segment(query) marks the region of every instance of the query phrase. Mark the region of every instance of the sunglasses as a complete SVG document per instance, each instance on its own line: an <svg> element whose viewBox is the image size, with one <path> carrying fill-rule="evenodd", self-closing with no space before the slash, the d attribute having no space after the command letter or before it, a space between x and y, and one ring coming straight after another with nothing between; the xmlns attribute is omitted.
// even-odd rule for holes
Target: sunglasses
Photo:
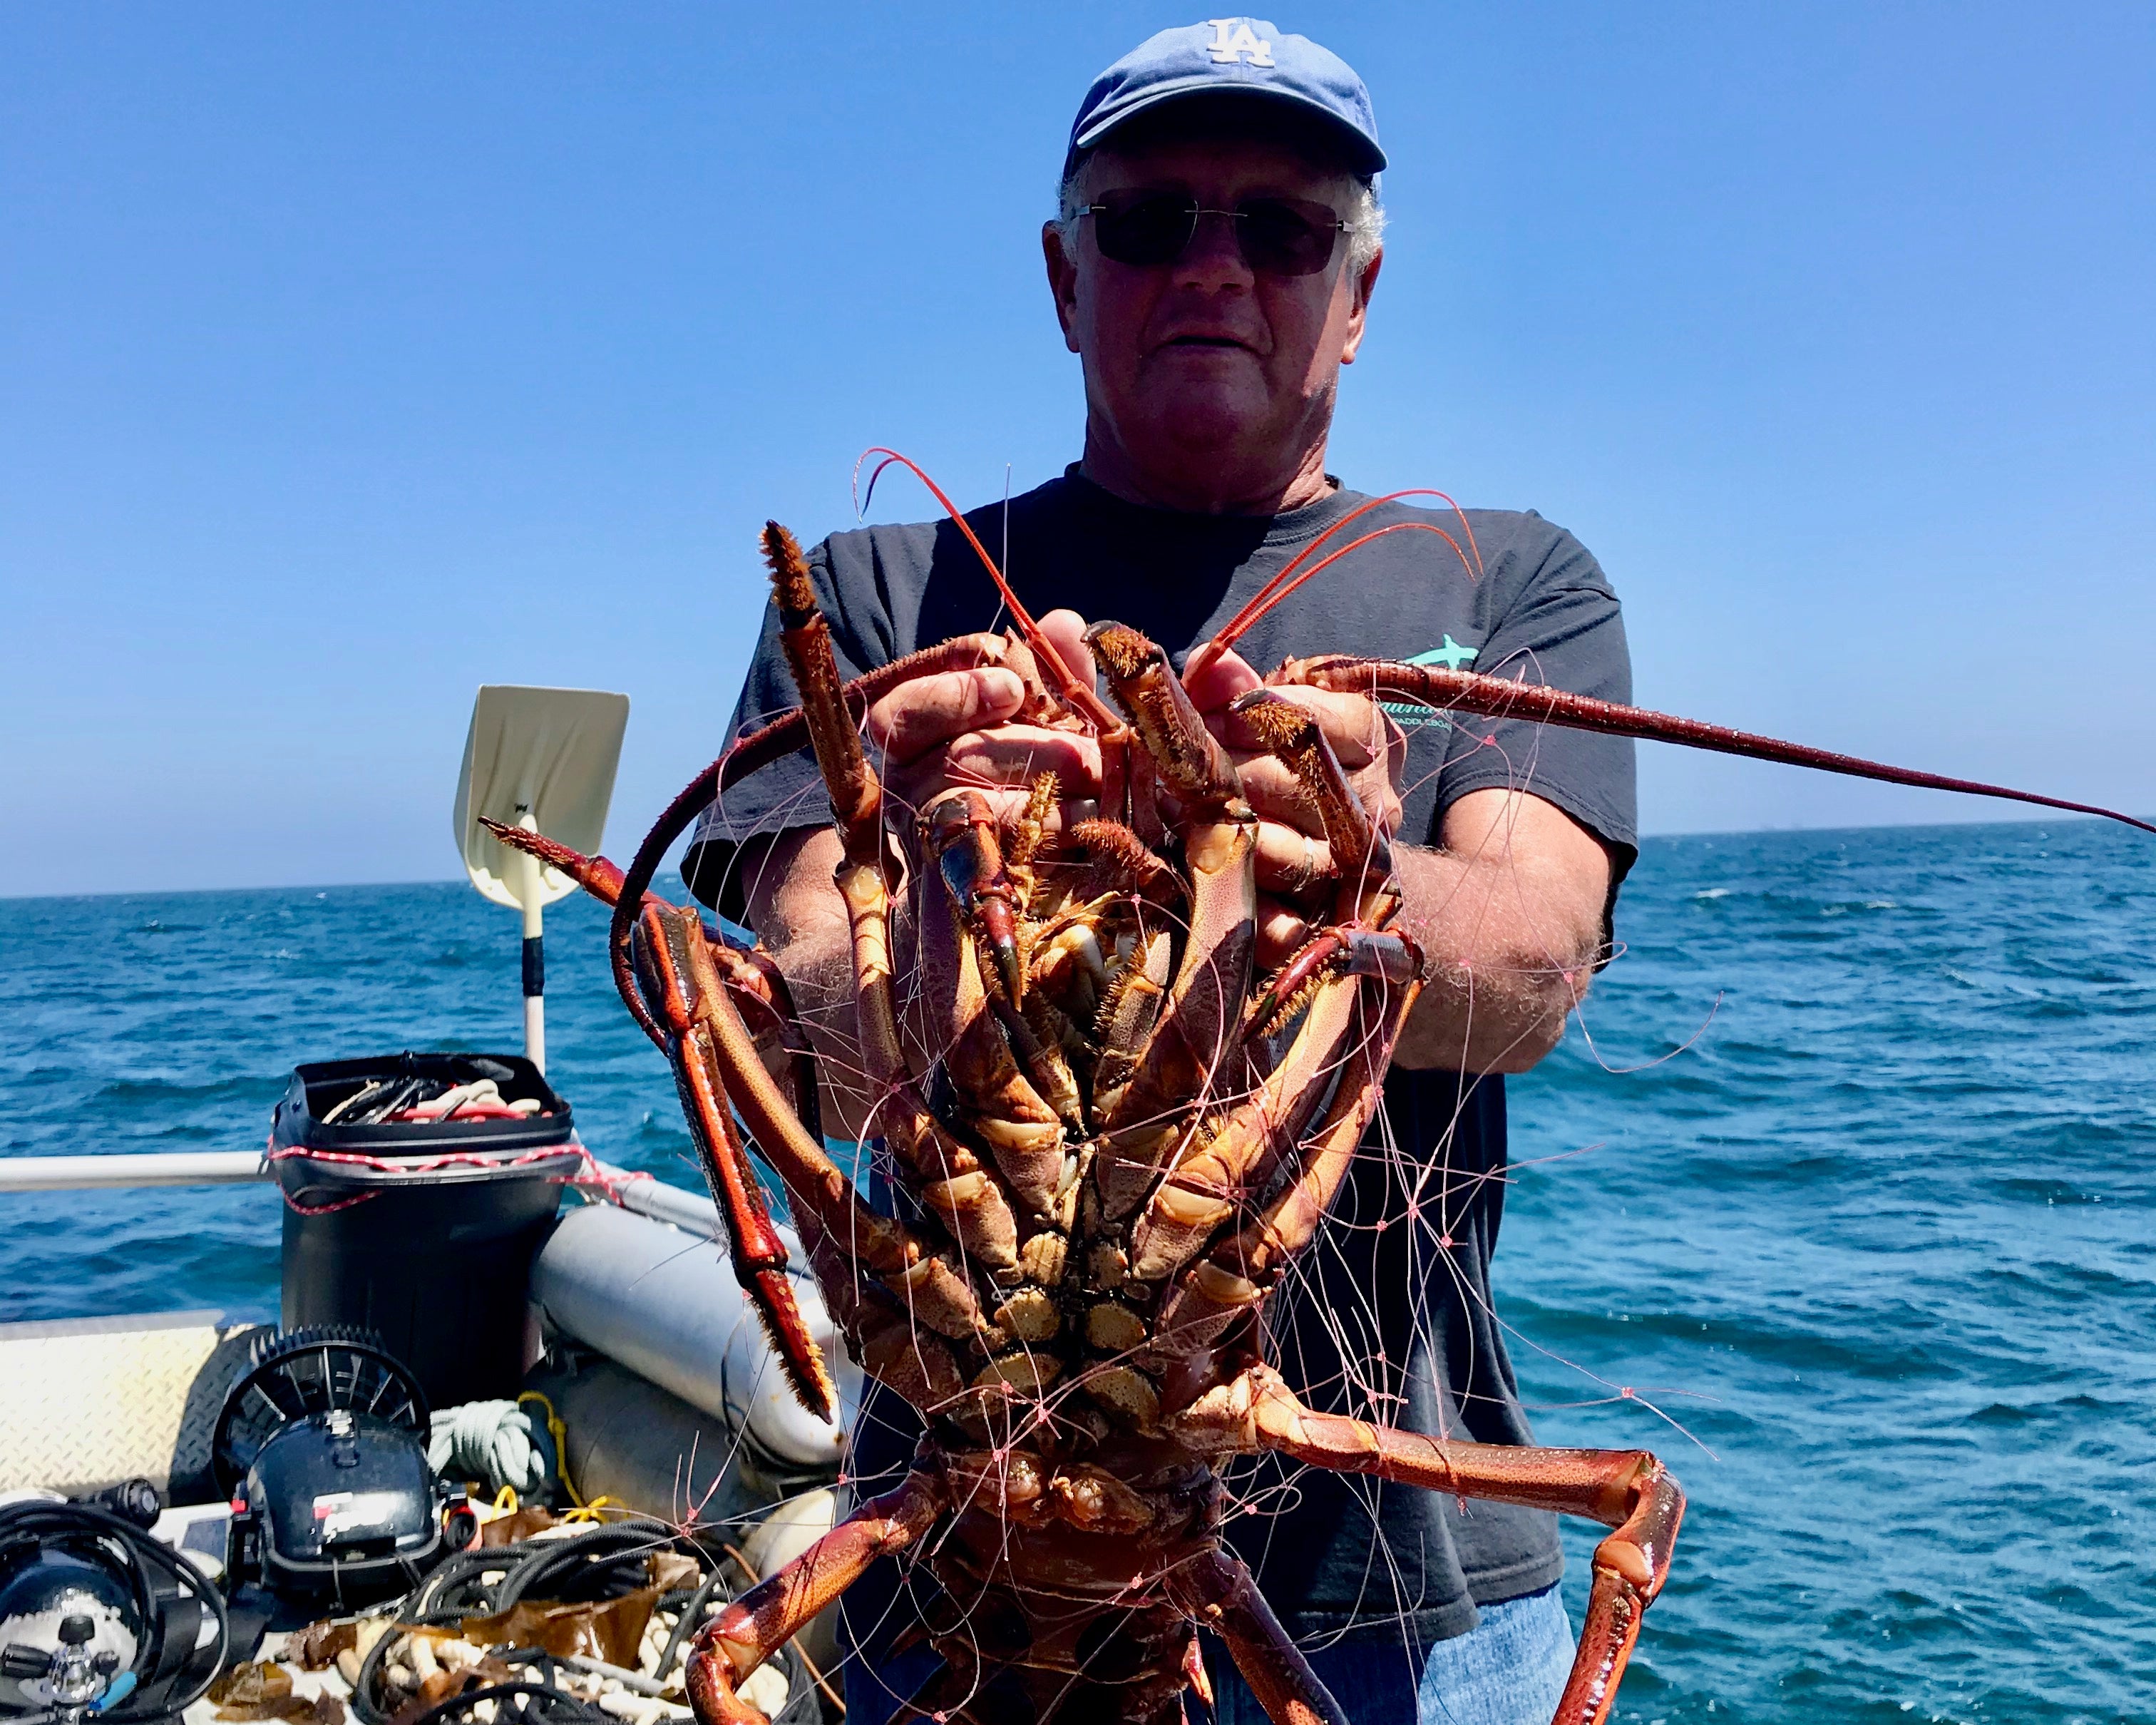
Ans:
<svg viewBox="0 0 2156 1725"><path fill-rule="evenodd" d="M1204 209L1193 197L1173 192L1125 191L1108 193L1076 213L1095 218L1095 240L1102 256L1122 264L1147 268L1170 264L1181 256L1191 243L1201 217L1220 216L1231 222L1242 259L1253 271L1285 277L1317 275L1330 264L1341 235L1352 230L1329 206L1311 201L1279 197L1257 197L1241 201L1231 210Z"/></svg>

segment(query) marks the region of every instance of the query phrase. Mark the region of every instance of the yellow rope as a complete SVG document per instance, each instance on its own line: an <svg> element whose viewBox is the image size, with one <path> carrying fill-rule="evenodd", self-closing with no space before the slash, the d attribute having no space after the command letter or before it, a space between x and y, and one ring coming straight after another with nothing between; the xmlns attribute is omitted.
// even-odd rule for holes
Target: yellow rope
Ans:
<svg viewBox="0 0 2156 1725"><path fill-rule="evenodd" d="M559 1482L574 1506L560 1517L565 1522L599 1522L604 1520L602 1511L610 1511L619 1517L632 1513L629 1507L603 1494L587 1502L578 1491L570 1475L566 1427L548 1398L542 1392L526 1390L516 1398L520 1405L527 1401L536 1402L544 1411L547 1425L555 1446Z"/></svg>
<svg viewBox="0 0 2156 1725"><path fill-rule="evenodd" d="M517 1397L518 1405L528 1401L536 1401L544 1411L547 1426L555 1447L559 1481L572 1503L578 1510L588 1507L571 1478L566 1428L550 1400L543 1393L528 1389ZM572 1515L564 1519L578 1519ZM603 1504L606 1500L603 1498L597 1502Z"/></svg>
<svg viewBox="0 0 2156 1725"><path fill-rule="evenodd" d="M626 1516L633 1512L627 1507L618 1503L609 1497L602 1495L566 1512L560 1519L566 1523L588 1522L600 1523L605 1519L601 1511L610 1511L618 1515Z"/></svg>

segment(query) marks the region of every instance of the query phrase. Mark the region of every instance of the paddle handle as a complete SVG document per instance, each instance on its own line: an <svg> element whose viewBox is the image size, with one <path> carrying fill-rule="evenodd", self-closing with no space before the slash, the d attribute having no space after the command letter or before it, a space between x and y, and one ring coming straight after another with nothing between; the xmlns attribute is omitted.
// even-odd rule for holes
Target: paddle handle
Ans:
<svg viewBox="0 0 2156 1725"><path fill-rule="evenodd" d="M542 889L541 865L529 853L521 853L524 888L521 895L523 923L521 957L525 1054L543 1076L546 1068Z"/></svg>

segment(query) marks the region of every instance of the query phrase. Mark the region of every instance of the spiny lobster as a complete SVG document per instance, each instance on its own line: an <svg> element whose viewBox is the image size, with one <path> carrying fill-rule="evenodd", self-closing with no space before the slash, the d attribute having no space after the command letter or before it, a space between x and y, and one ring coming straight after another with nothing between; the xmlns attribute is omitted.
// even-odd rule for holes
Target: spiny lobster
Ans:
<svg viewBox="0 0 2156 1725"><path fill-rule="evenodd" d="M1341 657L1287 661L1235 706L1321 810L1335 885L1330 922L1270 974L1255 967L1255 819L1230 762L1157 644L1113 622L1087 633L1112 706L1063 663L953 508L1016 621L1014 630L946 641L843 684L798 545L775 522L762 542L800 709L742 737L667 809L625 872L531 834L493 829L613 906L613 963L624 1002L670 1061L693 1138L726 1223L732 1260L801 1400L829 1417L834 1384L800 1316L747 1145L777 1174L823 1296L862 1368L918 1409L928 1429L905 1479L712 1620L695 1643L689 1691L703 1725L764 1725L737 1691L747 1676L881 1557L918 1548L939 1593L919 1630L944 1661L911 1706L934 1720L1172 1721L1205 1676L1194 1630L1212 1630L1279 1725L1342 1717L1221 1536L1224 1463L1261 1451L1448 1493L1589 1517L1604 1523L1577 1656L1556 1717L1568 1725L1606 1718L1646 1609L1666 1581L1684 1497L1650 1453L1518 1448L1444 1440L1304 1407L1263 1357L1260 1318L1270 1292L1317 1232L1372 1120L1394 1044L1421 988L1425 957L1401 931L1389 835L1363 809L1318 725L1280 690L1296 685L1585 728L2097 814L2112 811L1888 767L1473 672ZM872 1213L823 1147L814 1070L779 970L647 890L668 848L717 795L805 742L814 749L844 852L834 881L851 927L859 1045L910 1220ZM1014 826L963 789L917 814L888 804L859 730L867 706L910 678L988 664L1016 672L1028 692L1024 721L1098 733L1105 816L1053 831L1054 778L1044 776ZM953 1106L937 1107L901 1038L893 905L908 890L941 991L932 1001ZM1224 652L1266 605L1363 540L1311 563L1321 539L1192 660Z"/></svg>

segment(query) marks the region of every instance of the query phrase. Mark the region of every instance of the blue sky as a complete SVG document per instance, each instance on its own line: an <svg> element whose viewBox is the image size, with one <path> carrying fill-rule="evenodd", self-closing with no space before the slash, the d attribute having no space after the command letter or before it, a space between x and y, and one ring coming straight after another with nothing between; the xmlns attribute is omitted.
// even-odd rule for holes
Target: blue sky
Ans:
<svg viewBox="0 0 2156 1725"><path fill-rule="evenodd" d="M716 745L761 602L752 533L767 514L817 534L846 523L850 464L866 444L897 444L971 501L1050 475L1078 449L1078 377L1054 331L1035 242L1075 98L1099 67L1181 13L1118 4L1081 8L229 5L213 8L17 6L0 21L0 894L425 878L454 873L448 811L473 689L485 680L621 688L634 701L609 842L619 851ZM2156 807L2152 545L2156 514L2156 13L2144 7L1358 6L1280 14L1363 69L1395 164L1384 187L1393 224L1372 336L1345 387L1332 466L1363 489L1438 484L1477 504L1540 508L1596 551L1625 599L1642 701L1702 717L2145 811ZM1648 831L1999 817L1982 807L1649 750L1641 776ZM896 487L876 512L926 512Z"/></svg>

